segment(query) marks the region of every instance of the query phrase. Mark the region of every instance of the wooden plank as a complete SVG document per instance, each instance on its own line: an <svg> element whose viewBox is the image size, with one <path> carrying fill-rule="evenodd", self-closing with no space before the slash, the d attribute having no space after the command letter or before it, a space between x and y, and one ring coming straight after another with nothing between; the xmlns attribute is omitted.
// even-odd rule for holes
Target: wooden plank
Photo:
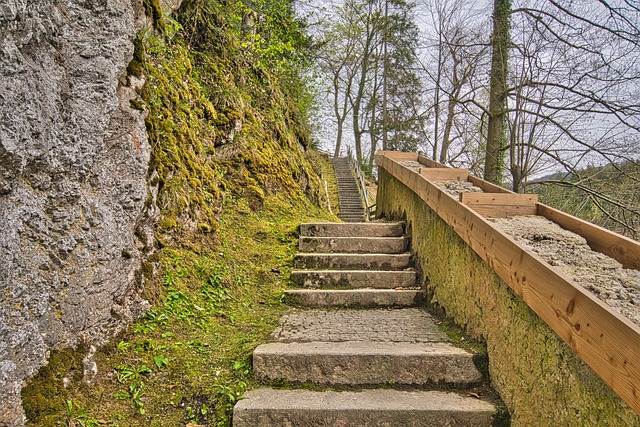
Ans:
<svg viewBox="0 0 640 427"><path fill-rule="evenodd" d="M530 206L522 205L499 205L501 204L483 205L480 204L476 205L469 205L475 212L484 217L491 218L503 218L515 216L522 216L537 215L537 207L534 205Z"/></svg>
<svg viewBox="0 0 640 427"><path fill-rule="evenodd" d="M474 192L472 193L460 193L460 202L468 206L481 215L485 217L503 217L529 215L537 215L537 210L538 194L496 193L484 193Z"/></svg>
<svg viewBox="0 0 640 427"><path fill-rule="evenodd" d="M468 169L440 168L420 168L420 174L425 177L431 181L467 181L468 173Z"/></svg>
<svg viewBox="0 0 640 427"><path fill-rule="evenodd" d="M491 193L469 192L460 194L460 201L464 204L468 205L481 204L494 204L507 205L530 206L538 203L538 194L497 193Z"/></svg>
<svg viewBox="0 0 640 427"><path fill-rule="evenodd" d="M376 152L387 157L393 160L401 160L418 161L418 154L414 152L389 151L381 151Z"/></svg>
<svg viewBox="0 0 640 427"><path fill-rule="evenodd" d="M420 155L419 157L418 155L418 162L425 166L429 168L447 168L447 166L443 164L437 162L429 158Z"/></svg>
<svg viewBox="0 0 640 427"><path fill-rule="evenodd" d="M605 254L613 258L622 264L625 268L640 269L640 243L612 232L596 225L587 222L561 211L552 208L543 204L538 204L538 214L543 216L568 230L580 235L586 239L590 247L594 250Z"/></svg>
<svg viewBox="0 0 640 427"><path fill-rule="evenodd" d="M534 254L525 250L509 237L494 227L475 212L441 190L424 177L412 171L417 177L409 178L406 173L396 177L415 192L441 217L453 228L456 232L567 344L635 411L640 415L640 328L599 300L589 292L582 288ZM558 214L550 211L545 206L546 214L558 218ZM589 228L587 223L579 227L573 226L583 231ZM609 232L617 239L622 237Z"/></svg>
<svg viewBox="0 0 640 427"><path fill-rule="evenodd" d="M480 188L485 192L490 193L503 193L516 194L511 191L496 185L488 182L476 177L470 175L468 180L474 185Z"/></svg>

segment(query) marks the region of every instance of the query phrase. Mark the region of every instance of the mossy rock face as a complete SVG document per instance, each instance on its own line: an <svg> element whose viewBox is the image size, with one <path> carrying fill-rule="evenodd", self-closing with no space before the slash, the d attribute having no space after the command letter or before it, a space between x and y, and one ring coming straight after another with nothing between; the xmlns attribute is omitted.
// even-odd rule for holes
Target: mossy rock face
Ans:
<svg viewBox="0 0 640 427"><path fill-rule="evenodd" d="M128 74L145 78L146 83L131 107L148 112L145 123L153 151L148 180L158 186L157 205L160 212L153 242L142 230L135 232L138 246L157 248L136 273L137 282L145 285L141 295L154 305L149 312L94 355L99 372L90 387L81 381L82 356L54 356L50 365L34 378L24 397L30 426L56 425L173 426L186 425L230 426L230 409L245 389L256 385L251 374L250 352L271 333L285 307L281 301L296 248L296 229L300 222L338 220L321 208L327 206L323 182L330 175L331 163L308 150L309 138L296 86L302 83L296 76L297 57L296 25L288 1L272 0L251 4L196 0L185 0L175 16L163 17L157 0L144 0L145 12L152 18L154 27L139 33ZM251 7L262 7L261 16L271 16L261 27L261 44L249 39L241 27L242 14ZM60 370L69 380L65 389L56 375Z"/></svg>
<svg viewBox="0 0 640 427"><path fill-rule="evenodd" d="M488 358L488 369L492 385L499 394L510 412L512 426L550 425L575 426L640 426L640 418L531 310L455 232L412 191L380 168L377 201L377 209L385 218L404 219L411 234L413 248L431 304L464 328L469 335L486 343Z"/></svg>

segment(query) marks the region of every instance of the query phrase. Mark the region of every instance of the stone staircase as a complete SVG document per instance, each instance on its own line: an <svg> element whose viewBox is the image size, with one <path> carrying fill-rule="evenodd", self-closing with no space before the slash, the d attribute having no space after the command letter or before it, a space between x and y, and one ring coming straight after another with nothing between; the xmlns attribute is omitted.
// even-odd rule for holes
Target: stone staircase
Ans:
<svg viewBox="0 0 640 427"><path fill-rule="evenodd" d="M416 273L409 265L408 242L401 223L349 223L301 224L299 247L301 251L295 258L292 279L301 289L287 291L287 298L298 306L283 317L270 342L256 347L253 358L254 375L265 383L312 384L314 390L262 388L251 390L234 406L233 427L307 426L491 426L497 407L486 401L465 395L464 390L481 382L482 376L473 363L472 354L450 344L428 313L422 307L423 293L416 285Z"/></svg>
<svg viewBox="0 0 640 427"><path fill-rule="evenodd" d="M345 222L361 222L365 220L365 212L357 182L349 166L348 158L333 158L334 169L337 180L339 204L339 212L338 217Z"/></svg>

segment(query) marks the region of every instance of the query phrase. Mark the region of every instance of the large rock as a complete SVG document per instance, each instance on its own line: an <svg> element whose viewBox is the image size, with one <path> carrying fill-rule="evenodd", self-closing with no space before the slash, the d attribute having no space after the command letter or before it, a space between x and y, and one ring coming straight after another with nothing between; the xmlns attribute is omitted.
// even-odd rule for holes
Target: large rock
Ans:
<svg viewBox="0 0 640 427"><path fill-rule="evenodd" d="M154 189L150 186L149 169L150 148L144 125L144 112L132 109L129 100L137 96L133 86L143 83L127 77L126 68L132 57L136 30L147 23L138 0L73 0L28 2L24 0L7 0L0 4L0 221L0 284L0 426L15 426L24 424L19 394L24 381L45 363L49 349L73 346L81 342L100 343L142 312L146 303L137 295L141 284L140 263L151 245Z"/></svg>

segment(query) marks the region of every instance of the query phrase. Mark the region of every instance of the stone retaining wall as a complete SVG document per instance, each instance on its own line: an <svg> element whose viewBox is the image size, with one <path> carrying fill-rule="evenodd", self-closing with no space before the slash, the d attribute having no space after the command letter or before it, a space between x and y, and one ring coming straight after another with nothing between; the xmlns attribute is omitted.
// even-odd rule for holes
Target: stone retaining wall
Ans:
<svg viewBox="0 0 640 427"><path fill-rule="evenodd" d="M507 406L514 426L640 426L640 418L522 301L464 241L411 190L380 168L377 201L377 213L385 218L405 220L412 239L412 248L417 266L421 269L421 281L426 283L427 299L465 329L469 335L486 343L489 360L489 371L492 384Z"/></svg>

